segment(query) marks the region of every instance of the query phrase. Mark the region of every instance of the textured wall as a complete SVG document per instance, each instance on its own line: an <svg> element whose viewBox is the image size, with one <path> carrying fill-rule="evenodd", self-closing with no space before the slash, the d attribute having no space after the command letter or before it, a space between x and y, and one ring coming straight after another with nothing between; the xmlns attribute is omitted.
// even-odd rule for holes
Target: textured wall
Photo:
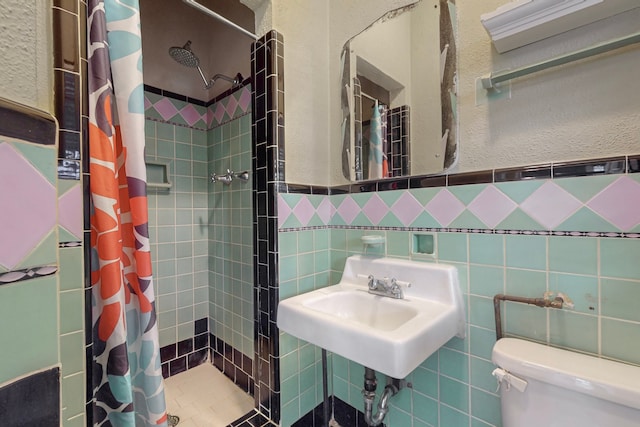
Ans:
<svg viewBox="0 0 640 427"><path fill-rule="evenodd" d="M3 77L3 83L0 87L0 96L47 111L51 111L51 57L50 53L51 39L49 11L50 2L31 0L5 0L0 3L0 29L2 33L0 40L0 55L3 59L0 63L0 73Z"/></svg>

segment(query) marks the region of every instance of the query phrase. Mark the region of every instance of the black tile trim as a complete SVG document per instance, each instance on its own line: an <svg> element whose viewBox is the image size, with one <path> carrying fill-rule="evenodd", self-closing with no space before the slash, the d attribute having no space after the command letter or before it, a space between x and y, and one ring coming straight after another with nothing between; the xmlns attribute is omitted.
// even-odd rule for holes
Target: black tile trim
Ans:
<svg viewBox="0 0 640 427"><path fill-rule="evenodd" d="M630 173L636 173L640 172L640 155L637 155L633 156L628 156L627 163L627 172Z"/></svg>
<svg viewBox="0 0 640 427"><path fill-rule="evenodd" d="M38 144L47 145L55 145L58 131L57 123L54 117L44 112L31 107L0 98L0 135Z"/></svg>
<svg viewBox="0 0 640 427"><path fill-rule="evenodd" d="M45 265L43 266L38 266L25 269L15 270L4 272L0 272L0 286L48 276L55 274L58 270L58 265Z"/></svg>
<svg viewBox="0 0 640 427"><path fill-rule="evenodd" d="M484 171L461 173L448 176L448 186L468 185L473 184L485 184L493 182L493 170Z"/></svg>
<svg viewBox="0 0 640 427"><path fill-rule="evenodd" d="M58 367L35 373L0 387L0 408L2 408L2 426L26 426L59 427L61 415L60 406L61 401L60 388L60 371Z"/></svg>
<svg viewBox="0 0 640 427"><path fill-rule="evenodd" d="M587 176L611 174L621 174L626 172L626 158L622 156L619 157L570 162L553 163L552 168L554 178L571 177Z"/></svg>
<svg viewBox="0 0 640 427"><path fill-rule="evenodd" d="M186 102L204 107L208 107L213 104L222 100L246 86L251 85L251 77L243 79L242 83L235 87L227 90L208 101L204 101L199 99L190 97L153 86L144 84L144 91Z"/></svg>
<svg viewBox="0 0 640 427"><path fill-rule="evenodd" d="M552 179L552 168L550 163L545 165L540 165L528 166L517 168L507 168L494 170L494 182L506 182L539 179Z"/></svg>

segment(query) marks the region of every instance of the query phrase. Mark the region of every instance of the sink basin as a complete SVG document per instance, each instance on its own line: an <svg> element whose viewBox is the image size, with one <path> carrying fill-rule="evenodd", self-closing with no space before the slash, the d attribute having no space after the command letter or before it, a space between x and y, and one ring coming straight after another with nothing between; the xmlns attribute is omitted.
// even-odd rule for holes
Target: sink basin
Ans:
<svg viewBox="0 0 640 427"><path fill-rule="evenodd" d="M277 323L282 331L326 349L393 378L404 378L433 353L454 336L463 338L465 334L465 316L456 268L448 265L387 258L378 258L356 255L348 258L340 283L283 300L278 304ZM396 278L399 283L411 283L410 287L402 286L405 298L399 299L370 294L367 283L370 273L377 278Z"/></svg>

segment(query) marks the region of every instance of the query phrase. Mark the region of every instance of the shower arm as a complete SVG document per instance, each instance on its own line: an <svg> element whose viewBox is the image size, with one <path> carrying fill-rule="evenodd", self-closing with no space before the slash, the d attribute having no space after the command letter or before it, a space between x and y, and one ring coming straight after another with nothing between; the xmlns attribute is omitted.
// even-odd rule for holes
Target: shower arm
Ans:
<svg viewBox="0 0 640 427"><path fill-rule="evenodd" d="M250 32L231 21L193 0L183 0L183 2L220 21L230 26L257 41L258 36Z"/></svg>

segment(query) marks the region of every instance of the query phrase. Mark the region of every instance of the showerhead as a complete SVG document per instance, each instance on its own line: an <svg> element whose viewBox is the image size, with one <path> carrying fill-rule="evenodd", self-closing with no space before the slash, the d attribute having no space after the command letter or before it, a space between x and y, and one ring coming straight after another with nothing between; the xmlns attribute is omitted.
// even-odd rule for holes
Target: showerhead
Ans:
<svg viewBox="0 0 640 427"><path fill-rule="evenodd" d="M169 48L168 52L171 57L177 62L187 67L194 68L199 67L199 58L190 50L191 42L190 40L182 47L178 47L176 46Z"/></svg>

